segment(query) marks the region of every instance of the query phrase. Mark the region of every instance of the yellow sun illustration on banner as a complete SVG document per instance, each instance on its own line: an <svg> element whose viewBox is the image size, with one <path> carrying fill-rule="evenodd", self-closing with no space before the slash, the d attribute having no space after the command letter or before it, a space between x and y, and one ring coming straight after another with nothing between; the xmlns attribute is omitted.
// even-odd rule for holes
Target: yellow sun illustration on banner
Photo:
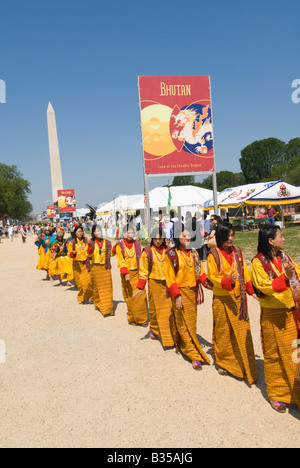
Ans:
<svg viewBox="0 0 300 468"><path fill-rule="evenodd" d="M170 107L158 104L154 104L144 108L141 112L141 116L143 140L144 150L148 153L155 156L165 156L177 150L172 141L169 128L172 111Z"/></svg>

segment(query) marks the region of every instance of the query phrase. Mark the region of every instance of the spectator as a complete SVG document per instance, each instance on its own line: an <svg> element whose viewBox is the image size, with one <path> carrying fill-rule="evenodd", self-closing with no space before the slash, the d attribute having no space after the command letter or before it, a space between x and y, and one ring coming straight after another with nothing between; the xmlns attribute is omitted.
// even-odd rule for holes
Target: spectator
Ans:
<svg viewBox="0 0 300 468"><path fill-rule="evenodd" d="M271 225L275 225L275 219L276 213L277 213L275 209L270 205L268 208L268 212L269 224Z"/></svg>

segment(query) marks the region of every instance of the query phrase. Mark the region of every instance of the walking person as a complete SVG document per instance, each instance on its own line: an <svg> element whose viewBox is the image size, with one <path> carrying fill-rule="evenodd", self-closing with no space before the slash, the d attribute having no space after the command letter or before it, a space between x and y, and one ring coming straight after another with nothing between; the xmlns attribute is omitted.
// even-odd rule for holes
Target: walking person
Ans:
<svg viewBox="0 0 300 468"><path fill-rule="evenodd" d="M93 225L92 230L91 239L88 243L88 248L87 253L91 263L91 275L95 308L101 312L103 316L115 316L113 300L113 287L111 269L112 243L108 240L103 238L103 232L100 225Z"/></svg>
<svg viewBox="0 0 300 468"><path fill-rule="evenodd" d="M78 289L78 294L77 299L80 304L87 304L91 302L93 295L93 291L91 277L89 269L89 265L87 252L88 248L88 239L84 236L84 232L80 224L75 228L72 241L68 242L68 253L70 258L73 259L73 270L74 280L76 285Z"/></svg>
<svg viewBox="0 0 300 468"><path fill-rule="evenodd" d="M279 226L270 225L262 228L259 233L258 246L258 252L252 262L250 271L253 284L257 291L261 308L261 331L264 359L265 379L267 387L267 394L273 409L282 413L286 412L287 404L296 404L300 410L300 377L298 356L294 359L295 348L299 348L300 312L300 267L284 252L285 240Z"/></svg>
<svg viewBox="0 0 300 468"><path fill-rule="evenodd" d="M48 225L42 229L40 234L36 240L35 244L38 248L39 261L36 268L37 270L46 271L47 277L46 275L46 280L50 280L49 269L50 268L51 252L50 248L51 242L51 231Z"/></svg>
<svg viewBox="0 0 300 468"><path fill-rule="evenodd" d="M159 228L155 228L151 234L151 244L145 248L141 256L139 272L138 290L135 295L140 297L145 288L148 281L149 312L150 318L150 335L151 339L160 339L164 348L175 346L172 331L173 333L172 306L171 298L166 296L165 262L167 249L165 238L165 232Z"/></svg>
<svg viewBox="0 0 300 468"><path fill-rule="evenodd" d="M207 258L207 275L213 286L213 355L219 374L226 375L230 374L238 378L246 378L251 386L257 379L257 370L253 342L251 333L247 301L247 294L257 298L252 285L249 271L246 265L240 248L234 246L234 231L232 225L227 222L219 223L216 233L216 248L211 248Z"/></svg>
<svg viewBox="0 0 300 468"><path fill-rule="evenodd" d="M144 326L148 326L148 315L147 296L145 291L139 296L135 296L137 289L139 278L139 268L142 251L141 242L134 240L134 227L128 224L123 227L122 234L123 238L119 241L114 250L116 253L118 261L118 267L120 271L121 277L123 296L127 306L127 316L128 324L134 324Z"/></svg>
<svg viewBox="0 0 300 468"><path fill-rule="evenodd" d="M182 227L180 235L174 239L175 247L169 250L166 257L165 268L166 283L170 294L172 298L172 310L175 327L175 331L174 340L177 348L192 361L193 369L198 370L202 369L202 363L210 364L210 360L202 348L197 337L197 305L203 303L204 299L203 292L201 284L208 288L209 286L203 265L196 250L190 249L191 239L191 233Z"/></svg>

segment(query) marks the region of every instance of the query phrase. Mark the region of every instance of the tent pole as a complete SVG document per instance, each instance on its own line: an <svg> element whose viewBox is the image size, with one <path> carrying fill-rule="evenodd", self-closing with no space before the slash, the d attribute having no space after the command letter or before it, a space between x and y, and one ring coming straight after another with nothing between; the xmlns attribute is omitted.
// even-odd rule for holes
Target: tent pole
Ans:
<svg viewBox="0 0 300 468"><path fill-rule="evenodd" d="M219 215L218 199L217 184L217 177L216 172L214 169L212 177L213 181L213 192L214 206L214 210L215 214Z"/></svg>

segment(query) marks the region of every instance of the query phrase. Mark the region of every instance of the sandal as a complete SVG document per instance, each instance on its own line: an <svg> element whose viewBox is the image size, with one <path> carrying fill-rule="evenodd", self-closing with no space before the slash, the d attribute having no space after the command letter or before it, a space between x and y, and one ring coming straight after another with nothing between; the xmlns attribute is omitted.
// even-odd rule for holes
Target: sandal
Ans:
<svg viewBox="0 0 300 468"><path fill-rule="evenodd" d="M153 330L150 330L150 337L152 340L156 340L157 339L156 335L151 331Z"/></svg>
<svg viewBox="0 0 300 468"><path fill-rule="evenodd" d="M194 370L202 370L202 365L200 361L192 361L192 365Z"/></svg>
<svg viewBox="0 0 300 468"><path fill-rule="evenodd" d="M287 409L287 407L285 403L278 401L274 400L269 403L271 403L271 407L276 411L280 413L285 413Z"/></svg>
<svg viewBox="0 0 300 468"><path fill-rule="evenodd" d="M228 376L228 372L224 369L220 368L218 368L218 371L219 375L226 376Z"/></svg>

